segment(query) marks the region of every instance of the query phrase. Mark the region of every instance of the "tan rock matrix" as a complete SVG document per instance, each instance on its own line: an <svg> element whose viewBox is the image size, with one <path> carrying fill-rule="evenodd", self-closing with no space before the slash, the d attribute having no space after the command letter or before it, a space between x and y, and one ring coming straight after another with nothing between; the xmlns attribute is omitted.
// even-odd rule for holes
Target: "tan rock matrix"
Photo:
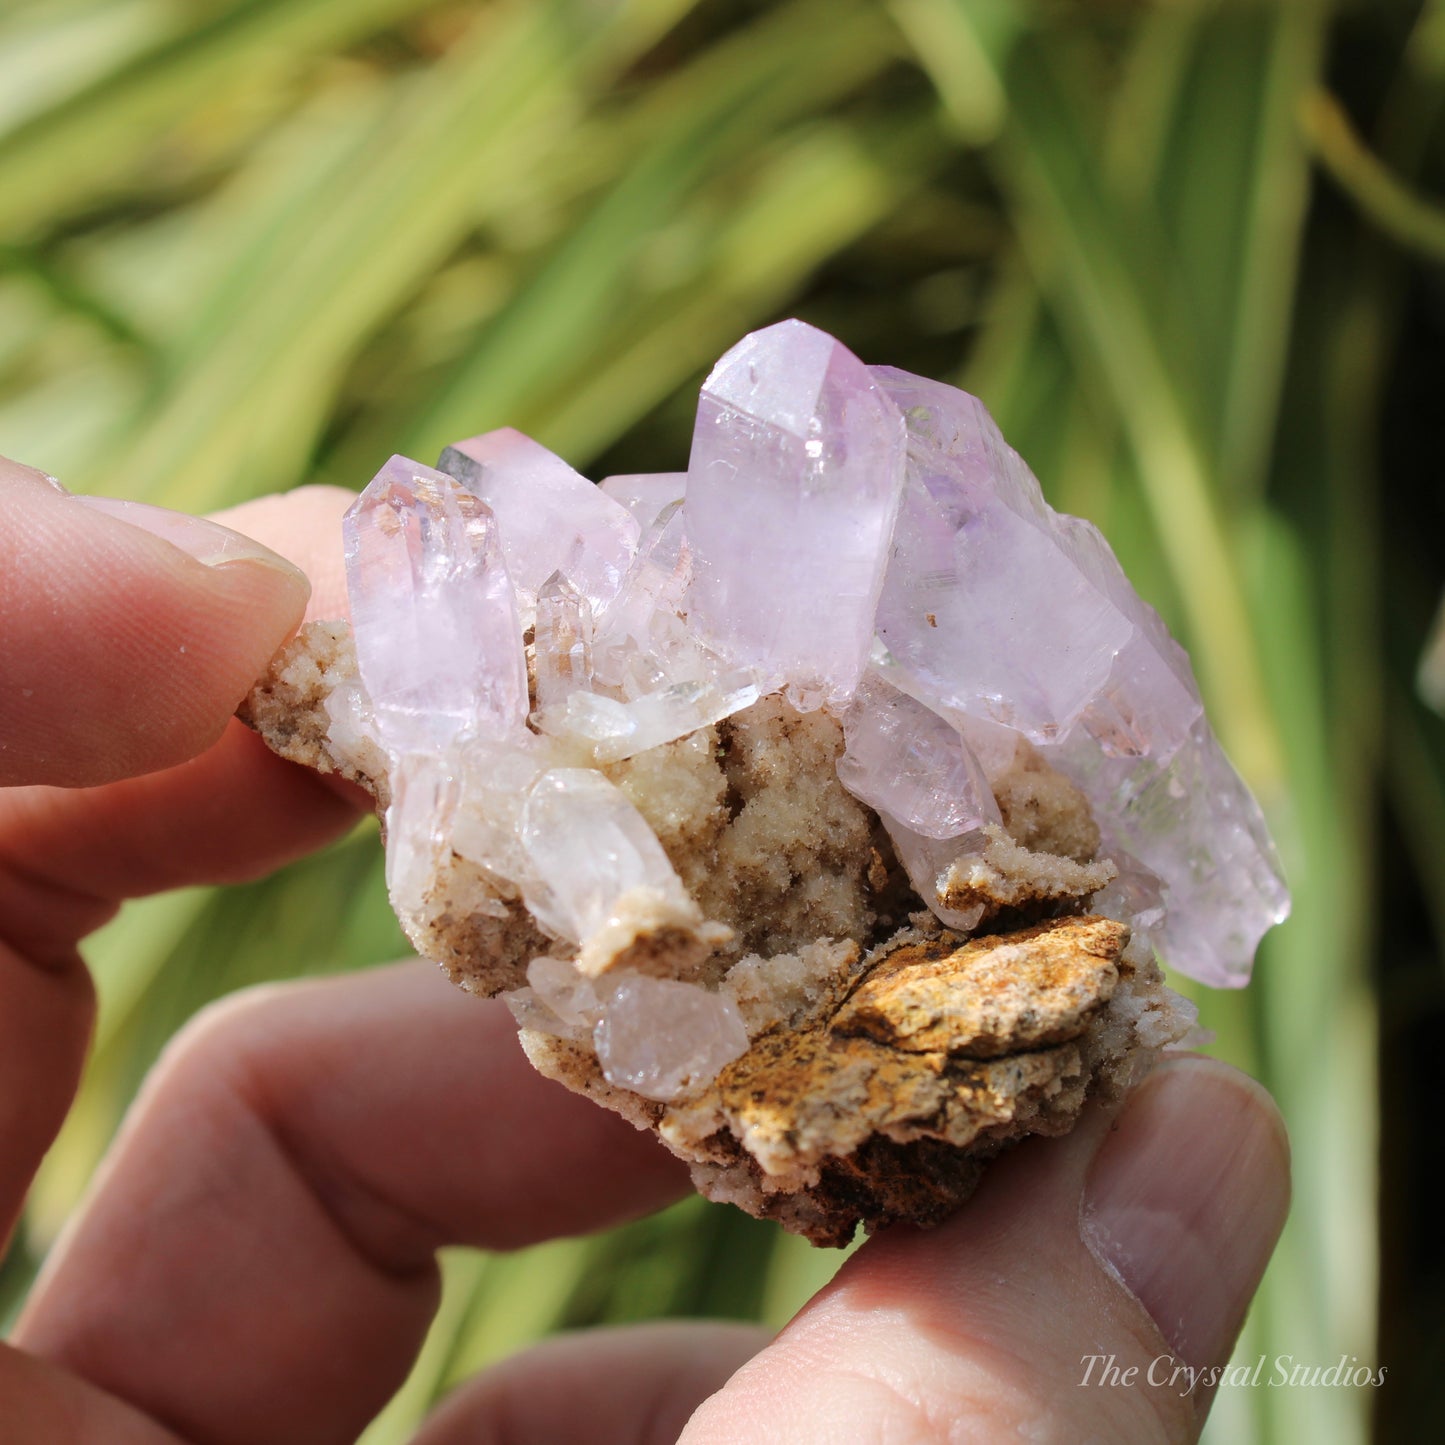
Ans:
<svg viewBox="0 0 1445 1445"><path fill-rule="evenodd" d="M829 1246L848 1243L860 1223L870 1230L895 1219L935 1223L971 1193L987 1160L1023 1136L1066 1132L1089 1096L1116 1097L1193 1026L1193 1007L1167 989L1148 951L1131 947L1128 926L1086 912L1091 898L1114 878L1083 795L1020 739L1013 765L992 780L1003 820L968 879L998 929L966 938L941 927L912 889L875 814L845 791L836 773L844 730L825 709L803 715L773 695L724 721L605 769L651 826L702 915L719 925L711 949L700 950L694 932L643 918L618 950L657 976L703 979L734 1001L747 1033L746 1050L704 1083L664 1102L607 1082L583 1010L570 1028L538 1004L527 984L527 964L540 955L566 961L570 952L542 932L518 895L455 854L438 870L415 942L469 992L511 994L521 1014L523 1046L538 1069L655 1133L690 1166L699 1190ZM283 757L360 781L384 808L391 798L384 755L369 758L374 771L341 758L329 740L328 696L356 680L354 655L345 623L308 626L249 697L242 714Z"/></svg>

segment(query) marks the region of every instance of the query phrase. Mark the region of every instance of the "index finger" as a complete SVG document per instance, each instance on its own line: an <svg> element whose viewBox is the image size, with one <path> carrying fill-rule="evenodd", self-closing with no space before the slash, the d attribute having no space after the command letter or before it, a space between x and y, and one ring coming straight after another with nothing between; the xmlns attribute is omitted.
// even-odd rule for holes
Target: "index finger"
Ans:
<svg viewBox="0 0 1445 1445"><path fill-rule="evenodd" d="M23 784L91 785L148 772L193 758L219 738L232 712L276 650L301 621L310 588L302 571L267 548L215 524L155 509L71 497L40 472L0 461L0 764L0 786Z"/></svg>
<svg viewBox="0 0 1445 1445"><path fill-rule="evenodd" d="M355 818L355 807L267 752L229 716L277 646L300 620L308 589L299 567L231 530L177 514L74 499L41 473L5 462L0 470L0 785L46 781L67 786L0 786L0 1242L3 1246L35 1169L69 1108L88 1042L94 998L74 944L111 915L120 899L172 886L255 875L331 838ZM339 519L347 494L311 494L298 505L278 500L250 517L302 561L339 552ZM316 567L323 578L335 575L335 564Z"/></svg>

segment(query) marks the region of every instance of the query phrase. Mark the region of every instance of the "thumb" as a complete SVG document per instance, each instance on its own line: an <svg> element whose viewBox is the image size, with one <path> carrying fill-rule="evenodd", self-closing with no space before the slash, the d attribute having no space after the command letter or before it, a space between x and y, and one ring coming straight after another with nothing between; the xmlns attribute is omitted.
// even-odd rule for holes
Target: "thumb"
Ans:
<svg viewBox="0 0 1445 1445"><path fill-rule="evenodd" d="M1051 1440L1194 1440L1214 1389L1208 1370L1225 1364L1288 1210L1288 1147L1279 1113L1261 1086L1216 1060L1186 1056L1165 1061L1112 1120L1096 1110L1065 1140L1032 1142L993 1166L974 1200L936 1232L893 1228L865 1246L774 1342L697 1411L681 1439L687 1445L737 1441L786 1442L1024 1438Z"/></svg>
<svg viewBox="0 0 1445 1445"><path fill-rule="evenodd" d="M276 650L302 618L309 587L302 573L267 549L215 523L136 503L72 497L44 474L0 459L0 786L27 783L93 785L172 766L198 754L218 738L235 708Z"/></svg>

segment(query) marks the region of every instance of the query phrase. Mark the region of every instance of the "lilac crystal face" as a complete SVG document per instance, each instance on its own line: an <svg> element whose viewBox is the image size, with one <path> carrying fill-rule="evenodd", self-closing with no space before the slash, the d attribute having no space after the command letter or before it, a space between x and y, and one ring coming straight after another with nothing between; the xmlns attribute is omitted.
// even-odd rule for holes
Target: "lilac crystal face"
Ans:
<svg viewBox="0 0 1445 1445"><path fill-rule="evenodd" d="M343 530L349 596L359 669L382 744L395 752L434 749L465 735L503 736L523 729L528 707L526 666L512 583L504 563L495 518L484 503L449 476L395 455L387 462L346 514Z"/></svg>
<svg viewBox="0 0 1445 1445"><path fill-rule="evenodd" d="M330 747L364 770L389 769L388 882L403 922L425 917L435 882L459 861L519 893L564 957L538 957L511 1003L524 1026L593 1045L608 1080L652 1099L672 1099L705 1082L749 1045L735 1001L717 987L614 968L632 928L660 925L714 940L646 819L602 769L717 723L778 690L803 710L826 705L842 723L841 783L878 814L917 893L947 927L967 934L983 913L951 911L938 886L957 865L977 861L1001 812L992 789L1034 748L1086 793L1118 876L1091 903L1158 946L1167 962L1209 984L1244 984L1261 934L1288 913L1288 898L1262 814L1211 734L1188 660L1089 522L1055 513L976 398L891 368L870 369L830 337L795 320L750 335L717 363L702 392L688 472L610 477L597 488L536 442L505 428L447 448L439 471L392 457L348 513L344 532L359 674L329 696ZM530 685L522 631L533 637Z"/></svg>
<svg viewBox="0 0 1445 1445"><path fill-rule="evenodd" d="M828 335L797 321L787 321L749 336L722 358L704 384L695 427L684 507L695 571L688 599L689 620L735 664L754 669L767 687L788 686L794 699L809 704L848 699L866 666L883 572L903 485L903 424L897 410L859 360Z"/></svg>
<svg viewBox="0 0 1445 1445"><path fill-rule="evenodd" d="M844 716L845 750L836 767L841 781L853 795L929 839L953 839L1000 821L999 810L981 765L959 731L922 704L872 675L865 677Z"/></svg>
<svg viewBox="0 0 1445 1445"><path fill-rule="evenodd" d="M616 593L631 563L641 529L631 514L547 449L512 428L503 428L453 444L443 452L439 466L461 480L494 510L500 528L502 548L525 615L529 613L538 591L554 572L561 571L595 609L604 606Z"/></svg>
<svg viewBox="0 0 1445 1445"><path fill-rule="evenodd" d="M1145 924L1166 963L1214 987L1239 987L1248 983L1255 951L1265 931L1289 915L1289 897L1278 858L1259 806L1228 760L1201 714L1183 743L1168 757L1110 757L1084 734L1045 754L1083 787L1125 867L1135 860L1163 886L1162 919Z"/></svg>
<svg viewBox="0 0 1445 1445"><path fill-rule="evenodd" d="M1129 619L1097 585L1057 527L1036 482L976 399L951 387L884 367L874 373L905 415L908 431L908 478L891 565L878 610L877 632L896 662L930 704L967 712L1014 727L1035 742L1049 742L1066 733L1107 682L1114 658L1135 631Z"/></svg>

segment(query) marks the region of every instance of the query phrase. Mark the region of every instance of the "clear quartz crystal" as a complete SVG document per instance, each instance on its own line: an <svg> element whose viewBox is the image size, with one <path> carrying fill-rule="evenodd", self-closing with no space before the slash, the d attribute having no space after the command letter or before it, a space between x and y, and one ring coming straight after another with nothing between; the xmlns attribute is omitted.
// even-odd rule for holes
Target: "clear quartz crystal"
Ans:
<svg viewBox="0 0 1445 1445"><path fill-rule="evenodd" d="M386 878L389 896L399 912L414 913L423 907L432 884L450 852L460 796L459 763L454 751L439 753L404 752L394 760L391 772L392 797L386 813Z"/></svg>
<svg viewBox="0 0 1445 1445"><path fill-rule="evenodd" d="M521 814L527 797L535 782L556 760L549 742L524 731L520 736L502 743L471 743L462 756L461 797L452 834L452 846L456 853L501 883L513 885L534 898L547 898L547 889L534 870L520 837Z"/></svg>
<svg viewBox="0 0 1445 1445"><path fill-rule="evenodd" d="M687 478L686 472L668 473L616 475L604 479L599 485L600 491L625 507L645 530L667 509L684 498Z"/></svg>
<svg viewBox="0 0 1445 1445"><path fill-rule="evenodd" d="M859 360L828 335L795 320L751 334L720 360L704 384L696 420L684 506L687 538L696 569L687 601L689 620L726 658L757 673L767 688L788 684L796 701L847 700L862 674L872 639L874 616L903 485L903 422L895 407Z"/></svg>
<svg viewBox="0 0 1445 1445"><path fill-rule="evenodd" d="M599 1061L608 1082L662 1102L709 1082L719 1070L746 1051L750 1040L736 1003L729 995L711 992L694 984L630 974L616 985L593 1035Z"/></svg>
<svg viewBox="0 0 1445 1445"><path fill-rule="evenodd" d="M549 712L539 719L545 730L587 741L597 762L603 764L618 761L691 734L753 704L761 693L749 673L734 671L713 679L675 683L625 702L594 693L572 692L562 709Z"/></svg>
<svg viewBox="0 0 1445 1445"><path fill-rule="evenodd" d="M547 893L545 897L528 896L528 904L542 923L561 937L580 943L597 933L615 914L619 901L628 894L644 890L664 906L687 911L693 906L651 828L622 792L601 773L587 768L554 768L542 774L530 789L521 812L519 830L523 849Z"/></svg>
<svg viewBox="0 0 1445 1445"><path fill-rule="evenodd" d="M494 510L499 524L503 551L517 591L524 624L529 621L538 591L554 572L561 570L598 611L616 594L629 568L639 535L639 524L626 509L572 469L565 461L513 428L503 428L455 443L444 450L439 466L460 479Z"/></svg>
<svg viewBox="0 0 1445 1445"><path fill-rule="evenodd" d="M532 960L527 971L528 983L539 999L566 1025L593 1027L600 1015L603 1005L596 983L578 972L574 965L562 959L544 956Z"/></svg>
<svg viewBox="0 0 1445 1445"><path fill-rule="evenodd" d="M537 701L540 707L562 706L573 692L590 689L592 670L593 614L587 599L561 572L554 572L538 591L535 626L535 665Z"/></svg>
<svg viewBox="0 0 1445 1445"><path fill-rule="evenodd" d="M599 621L595 654L595 673L602 684L622 688L628 696L655 690L685 676L678 644L697 654L699 648L677 617L691 574L691 554L687 548L680 500L667 504L643 531L633 564L618 593Z"/></svg>

